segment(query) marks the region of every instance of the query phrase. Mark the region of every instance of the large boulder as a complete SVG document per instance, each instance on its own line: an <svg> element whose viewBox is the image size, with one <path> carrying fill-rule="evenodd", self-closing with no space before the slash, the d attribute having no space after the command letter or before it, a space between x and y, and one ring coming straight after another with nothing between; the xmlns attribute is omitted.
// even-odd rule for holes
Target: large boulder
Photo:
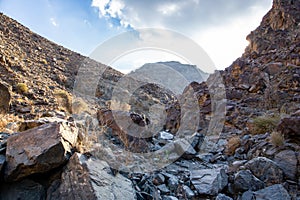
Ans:
<svg viewBox="0 0 300 200"><path fill-rule="evenodd" d="M261 190L255 192L251 191L248 191L243 194L241 199L244 200L254 200L252 199L261 200L290 200L291 198L287 191L286 190L283 186L279 184L275 184L275 185L270 186Z"/></svg>
<svg viewBox="0 0 300 200"><path fill-rule="evenodd" d="M283 173L279 166L273 161L267 158L263 157L258 157L248 161L245 165L246 169L249 169L252 173L255 176L262 181L268 186L275 184L280 183L283 181Z"/></svg>
<svg viewBox="0 0 300 200"><path fill-rule="evenodd" d="M83 154L75 153L71 158L64 170L61 176L61 183L56 182L52 184L48 190L47 197L48 200L72 199L75 200L87 199L91 200L102 199L116 199L114 200L123 199L136 199L135 189L134 191L131 181L127 179L120 174L119 173L115 174L112 171L109 165L104 161L86 158Z"/></svg>
<svg viewBox="0 0 300 200"><path fill-rule="evenodd" d="M190 178L193 185L195 187L199 194L210 195L217 195L228 183L228 177L226 173L224 168L216 168L214 169L207 169L195 170L191 171L191 175Z"/></svg>
<svg viewBox="0 0 300 200"><path fill-rule="evenodd" d="M297 169L297 159L296 154L294 151L290 150L284 150L276 154L276 155L274 160L277 164L283 171L286 178L292 180L296 181Z"/></svg>
<svg viewBox="0 0 300 200"><path fill-rule="evenodd" d="M264 182L263 182L257 178L248 170L241 170L235 175L234 182L234 187L235 191L239 192L243 192L248 190L255 191L264 188Z"/></svg>
<svg viewBox="0 0 300 200"><path fill-rule="evenodd" d="M26 179L19 182L11 183L7 183L0 186L0 199L7 200L14 200L18 199L23 200L44 200L46 196L46 192L43 186L42 185L31 180Z"/></svg>
<svg viewBox="0 0 300 200"><path fill-rule="evenodd" d="M0 114L3 114L8 112L10 106L11 96L9 88L7 86L0 82L0 98L1 96L0 101Z"/></svg>
<svg viewBox="0 0 300 200"><path fill-rule="evenodd" d="M18 133L8 138L7 142L6 159L7 164L5 170L5 179L8 181L15 181L30 175L38 173L44 173L65 163L70 157L72 146L76 144L78 132L77 128L66 123L50 123L22 132Z"/></svg>

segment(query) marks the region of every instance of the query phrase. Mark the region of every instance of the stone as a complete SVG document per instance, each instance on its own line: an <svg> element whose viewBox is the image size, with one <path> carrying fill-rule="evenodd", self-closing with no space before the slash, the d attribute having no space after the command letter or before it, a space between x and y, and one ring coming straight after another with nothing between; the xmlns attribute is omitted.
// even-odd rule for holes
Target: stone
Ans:
<svg viewBox="0 0 300 200"><path fill-rule="evenodd" d="M283 181L283 173L279 166L273 161L267 158L263 157L256 157L258 158L254 158L246 163L245 166L245 168L250 170L254 176L261 180L262 181L268 186L275 184L280 183Z"/></svg>
<svg viewBox="0 0 300 200"><path fill-rule="evenodd" d="M294 151L290 150L284 150L275 155L274 161L275 161L278 166L282 169L284 174L287 178L288 179L295 181L296 181L297 169L297 159L296 154Z"/></svg>
<svg viewBox="0 0 300 200"><path fill-rule="evenodd" d="M195 150L190 144L187 140L183 139L179 140L176 140L178 141L174 142L176 152L178 155L182 155L183 158L190 159L194 157L197 153Z"/></svg>
<svg viewBox="0 0 300 200"><path fill-rule="evenodd" d="M277 128L278 130L279 131L284 135L285 139L290 140L293 142L300 143L300 125L299 127L300 121L300 116L296 116L292 117L282 118Z"/></svg>
<svg viewBox="0 0 300 200"><path fill-rule="evenodd" d="M66 123L50 123L22 132L18 133L9 137L7 141L6 160L7 164L5 168L5 179L8 181L15 181L30 175L38 173L44 173L62 165L69 159L71 152L72 146L74 146L77 140L78 131L76 127L71 126Z"/></svg>
<svg viewBox="0 0 300 200"><path fill-rule="evenodd" d="M263 189L255 192L251 191L248 191L243 194L241 199L244 200L250 200L254 199L259 200L281 200L291 200L291 198L289 194L285 188L280 184L277 184L270 186Z"/></svg>
<svg viewBox="0 0 300 200"><path fill-rule="evenodd" d="M96 159L88 158L81 154L75 153L71 158L64 170L61 176L61 184L52 184L49 188L47 194L47 200L66 199L71 199L76 200L87 199L91 200L102 199L113 199L117 200L130 199L136 199L135 189L134 191L131 181L126 178L119 173L112 175L110 167L106 162Z"/></svg>
<svg viewBox="0 0 300 200"><path fill-rule="evenodd" d="M170 191L165 184L163 184L156 187L161 191L162 194L166 194L170 192Z"/></svg>
<svg viewBox="0 0 300 200"><path fill-rule="evenodd" d="M153 178L152 182L156 185L159 185L164 183L165 181L165 177L161 174L156 174Z"/></svg>
<svg viewBox="0 0 300 200"><path fill-rule="evenodd" d="M6 149L7 144L7 140L10 136L10 134L2 132L0 132L0 153L4 153Z"/></svg>
<svg viewBox="0 0 300 200"><path fill-rule="evenodd" d="M218 197L217 195L216 200L234 200L232 198L227 196L223 194L218 194Z"/></svg>
<svg viewBox="0 0 300 200"><path fill-rule="evenodd" d="M175 176L173 176L169 178L167 184L168 188L172 191L176 191L178 186L179 182L178 178Z"/></svg>
<svg viewBox="0 0 300 200"><path fill-rule="evenodd" d="M195 195L195 193L186 185L185 184L182 188L183 190L184 196L189 199L192 199Z"/></svg>
<svg viewBox="0 0 300 200"><path fill-rule="evenodd" d="M172 140L174 137L172 134L165 131L163 131L159 133L158 139L167 140Z"/></svg>
<svg viewBox="0 0 300 200"><path fill-rule="evenodd" d="M239 192L243 192L249 190L256 191L260 189L264 188L264 182L263 182L254 176L253 175L250 171L251 170L242 170L235 174L234 183L234 187L235 191Z"/></svg>
<svg viewBox="0 0 300 200"><path fill-rule="evenodd" d="M217 168L215 169L207 169L195 170L191 171L191 175L190 178L191 182L198 192L199 194L210 195L217 195L228 183L228 177L226 173L224 168Z"/></svg>
<svg viewBox="0 0 300 200"><path fill-rule="evenodd" d="M4 155L0 154L0 174L1 172L3 167L6 159Z"/></svg>
<svg viewBox="0 0 300 200"><path fill-rule="evenodd" d="M4 114L8 112L9 110L11 98L10 90L9 87L8 87L4 84L0 82L0 97L1 95L0 102L0 114Z"/></svg>
<svg viewBox="0 0 300 200"><path fill-rule="evenodd" d="M7 200L19 199L22 200L22 199L27 200L44 200L46 196L46 192L43 186L40 184L28 179L26 179L19 182L11 183L6 183L0 186L0 199Z"/></svg>
<svg viewBox="0 0 300 200"><path fill-rule="evenodd" d="M164 195L163 200L177 200L179 199L173 196L165 196Z"/></svg>

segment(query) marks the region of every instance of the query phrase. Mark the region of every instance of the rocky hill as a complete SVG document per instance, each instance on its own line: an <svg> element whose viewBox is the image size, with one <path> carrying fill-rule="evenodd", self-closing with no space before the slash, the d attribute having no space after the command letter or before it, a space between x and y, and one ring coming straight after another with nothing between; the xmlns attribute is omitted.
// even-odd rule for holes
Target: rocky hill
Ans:
<svg viewBox="0 0 300 200"><path fill-rule="evenodd" d="M192 80L182 94L178 95L153 83L144 84L142 80L123 81L124 76L115 70L57 45L39 36L17 22L1 14L0 42L0 110L1 114L0 129L0 199L163 199L167 200L186 199L246 200L251 199L300 199L300 193L300 53L300 0L274 0L272 8L264 17L259 27L247 37L249 44L244 54L223 71L219 71L209 76L206 82ZM112 98L112 90L119 82L128 89L117 90L122 97L127 97L133 84L142 85L130 98L127 103L121 105ZM176 62L163 63L184 74L186 68L178 67ZM163 128L149 135L155 123L161 124ZM78 100L82 93L92 97ZM91 84L95 78L99 80L97 86ZM196 105L188 103L190 99L196 99ZM79 73L85 81L77 79Z"/></svg>

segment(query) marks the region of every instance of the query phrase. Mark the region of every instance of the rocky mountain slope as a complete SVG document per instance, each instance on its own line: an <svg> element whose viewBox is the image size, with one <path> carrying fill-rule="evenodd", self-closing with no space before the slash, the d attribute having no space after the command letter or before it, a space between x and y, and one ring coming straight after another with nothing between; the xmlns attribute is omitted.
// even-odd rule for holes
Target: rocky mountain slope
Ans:
<svg viewBox="0 0 300 200"><path fill-rule="evenodd" d="M166 200L187 199L245 200L252 199L300 199L300 193L300 125L300 0L274 0L272 8L263 19L259 27L248 36L249 44L244 54L224 70L211 75L206 82L193 82L185 88L183 94L177 95L155 84L147 84L136 90L128 104L120 105L112 100L112 90L124 76L111 68L63 48L37 35L15 21L1 14L0 41L0 80L0 110L1 114L0 133L0 199L162 199ZM94 99L84 99L72 105L70 98L80 97L80 92L91 88L91 83L75 79L80 72L86 80L99 79ZM154 119L164 127L154 135L147 135ZM185 103L190 98L196 98L197 107ZM120 125L128 120L132 122L126 129ZM120 90L121 95L128 96L128 90ZM167 114L165 119L160 119L160 112ZM225 121L211 120L220 116ZM184 69L176 67L177 71L184 73ZM107 69L100 77L98 72ZM209 132L216 129L221 130L216 133ZM77 93L70 94L75 87ZM114 110L114 105L122 109ZM137 84L142 84L137 80L133 80ZM172 65L177 63L166 63Z"/></svg>

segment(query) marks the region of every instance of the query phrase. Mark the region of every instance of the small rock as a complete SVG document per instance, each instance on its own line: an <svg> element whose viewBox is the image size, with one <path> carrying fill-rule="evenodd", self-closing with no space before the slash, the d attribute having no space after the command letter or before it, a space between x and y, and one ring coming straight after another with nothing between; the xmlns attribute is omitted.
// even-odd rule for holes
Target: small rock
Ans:
<svg viewBox="0 0 300 200"><path fill-rule="evenodd" d="M195 195L195 194L188 186L184 185L183 187L183 191L186 198L187 197L189 199L193 198Z"/></svg>
<svg viewBox="0 0 300 200"><path fill-rule="evenodd" d="M165 181L165 177L161 174L156 174L153 179L152 182L156 185L160 185L164 183Z"/></svg>
<svg viewBox="0 0 300 200"><path fill-rule="evenodd" d="M194 156L198 153L195 150L190 144L187 140L183 139L181 140L179 140L174 143L175 144L175 148L176 152L178 155L182 155L183 158L189 159L194 158Z"/></svg>
<svg viewBox="0 0 300 200"><path fill-rule="evenodd" d="M179 199L173 196L165 196L164 195L163 200L177 200Z"/></svg>
<svg viewBox="0 0 300 200"><path fill-rule="evenodd" d="M216 200L234 200L232 198L227 196L223 194L218 194L218 197L217 195Z"/></svg>
<svg viewBox="0 0 300 200"><path fill-rule="evenodd" d="M162 194L166 194L170 192L170 191L165 184L163 184L156 187L161 191Z"/></svg>
<svg viewBox="0 0 300 200"><path fill-rule="evenodd" d="M172 134L165 131L163 131L159 133L158 139L167 140L172 140L174 137Z"/></svg>

